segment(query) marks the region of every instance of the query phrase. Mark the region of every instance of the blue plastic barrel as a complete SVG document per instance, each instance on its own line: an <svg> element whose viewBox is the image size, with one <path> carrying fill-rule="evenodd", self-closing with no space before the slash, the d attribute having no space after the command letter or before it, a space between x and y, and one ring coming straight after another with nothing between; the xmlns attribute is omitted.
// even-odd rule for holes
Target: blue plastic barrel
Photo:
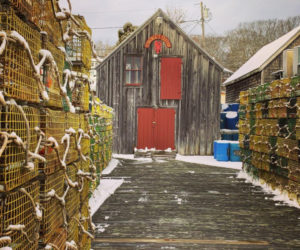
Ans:
<svg viewBox="0 0 300 250"><path fill-rule="evenodd" d="M239 108L239 104L237 103L233 103L229 104L229 107L230 111L238 112Z"/></svg>
<svg viewBox="0 0 300 250"><path fill-rule="evenodd" d="M237 143L231 142L230 145L230 161L234 162L238 162L241 161L240 156L240 150L239 143Z"/></svg>
<svg viewBox="0 0 300 250"><path fill-rule="evenodd" d="M238 113L236 112L227 112L226 115L226 129L232 129L236 130L237 128L236 126L238 122Z"/></svg>
<svg viewBox="0 0 300 250"><path fill-rule="evenodd" d="M221 112L220 115L220 129L225 129L226 123L226 112Z"/></svg>
<svg viewBox="0 0 300 250"><path fill-rule="evenodd" d="M232 134L221 134L221 140L232 140Z"/></svg>
<svg viewBox="0 0 300 250"><path fill-rule="evenodd" d="M229 146L230 146L229 142L223 141L217 141L216 144L216 160L219 161L228 161L229 159Z"/></svg>
<svg viewBox="0 0 300 250"><path fill-rule="evenodd" d="M239 134L238 133L234 133L230 136L232 136L231 140L234 141L238 141L239 139Z"/></svg>

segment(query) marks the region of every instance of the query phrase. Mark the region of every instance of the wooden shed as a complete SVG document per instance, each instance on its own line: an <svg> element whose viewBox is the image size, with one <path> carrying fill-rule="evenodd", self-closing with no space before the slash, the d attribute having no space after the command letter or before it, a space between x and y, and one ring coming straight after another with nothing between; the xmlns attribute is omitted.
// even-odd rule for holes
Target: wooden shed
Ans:
<svg viewBox="0 0 300 250"><path fill-rule="evenodd" d="M212 58L160 9L108 55L97 68L97 93L101 100L114 108L115 112L114 129L115 127L114 152L119 153L133 153L135 147L139 149L152 148L163 150L170 148L181 154L190 155L212 155L213 142L219 135L220 86L223 67Z"/></svg>
<svg viewBox="0 0 300 250"><path fill-rule="evenodd" d="M248 90L249 88L257 86L266 82L270 82L278 78L278 75L281 74L284 69L286 58L284 60L284 51L288 49L292 49L295 47L300 45L300 25L292 30L281 37L270 43L266 45L259 50L244 64L227 79L224 83L226 90L226 103L232 103L237 102L240 92Z"/></svg>

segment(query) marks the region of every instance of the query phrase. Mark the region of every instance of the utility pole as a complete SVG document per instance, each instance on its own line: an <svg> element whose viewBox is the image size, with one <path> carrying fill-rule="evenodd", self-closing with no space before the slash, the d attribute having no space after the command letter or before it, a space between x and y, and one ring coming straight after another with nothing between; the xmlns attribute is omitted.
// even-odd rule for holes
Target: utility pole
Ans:
<svg viewBox="0 0 300 250"><path fill-rule="evenodd" d="M205 20L204 13L203 2L200 2L201 16L200 23L201 21L202 31L202 46L205 47L205 26L204 24Z"/></svg>

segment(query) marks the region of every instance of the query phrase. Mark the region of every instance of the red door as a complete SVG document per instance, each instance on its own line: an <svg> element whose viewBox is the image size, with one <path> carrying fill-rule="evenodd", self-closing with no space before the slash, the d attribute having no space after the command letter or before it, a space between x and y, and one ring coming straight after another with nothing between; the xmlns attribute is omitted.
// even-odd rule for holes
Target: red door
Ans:
<svg viewBox="0 0 300 250"><path fill-rule="evenodd" d="M175 109L162 109L142 108L138 108L138 134L137 147L138 149L151 148L155 148L160 150L164 150L168 148L175 149Z"/></svg>
<svg viewBox="0 0 300 250"><path fill-rule="evenodd" d="M181 71L182 59L180 58L161 58L161 84L160 95L160 99L170 99L177 100L181 99Z"/></svg>

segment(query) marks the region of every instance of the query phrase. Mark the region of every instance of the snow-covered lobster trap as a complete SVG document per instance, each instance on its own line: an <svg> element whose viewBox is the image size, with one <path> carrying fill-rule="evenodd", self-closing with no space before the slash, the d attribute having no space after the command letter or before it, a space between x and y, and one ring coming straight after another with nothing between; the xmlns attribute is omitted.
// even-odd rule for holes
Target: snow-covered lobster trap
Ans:
<svg viewBox="0 0 300 250"><path fill-rule="evenodd" d="M39 191L40 185L38 180L33 182L29 182L25 185L14 190L10 192L0 194L0 239L3 239L3 237L7 237L7 240L11 242L11 248L19 250L24 250L37 249L37 236L39 233L39 222L41 218L41 211L39 205ZM0 241L0 248L6 246L6 244L2 245L2 241Z"/></svg>
<svg viewBox="0 0 300 250"><path fill-rule="evenodd" d="M4 106L0 106L0 121L1 125L0 131L2 142L0 156L0 192L9 191L25 183L38 175L38 160L32 160L32 169L27 168L28 164L29 151L33 153L36 149L38 140L38 136L35 128L40 126L40 115L39 110L33 107L23 106L21 107L13 102ZM28 151L23 149L28 146ZM26 141L26 147L24 144Z"/></svg>
<svg viewBox="0 0 300 250"><path fill-rule="evenodd" d="M0 247L10 247L14 249L36 249L40 248L53 249L90 249L93 229L87 200L100 181L100 175L109 157L103 158L101 150L106 150L107 139L100 138L102 135L92 128L88 118L95 116L100 117L106 112L95 114L92 110L101 110L101 102L94 96L95 90L89 77L91 58L95 53L90 30L81 16L72 16L71 5L68 0L69 10L60 6L60 0L1 0L0 13L0 179ZM71 47L74 54L68 56L68 52ZM105 123L105 127L111 126Z"/></svg>

